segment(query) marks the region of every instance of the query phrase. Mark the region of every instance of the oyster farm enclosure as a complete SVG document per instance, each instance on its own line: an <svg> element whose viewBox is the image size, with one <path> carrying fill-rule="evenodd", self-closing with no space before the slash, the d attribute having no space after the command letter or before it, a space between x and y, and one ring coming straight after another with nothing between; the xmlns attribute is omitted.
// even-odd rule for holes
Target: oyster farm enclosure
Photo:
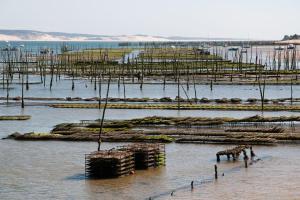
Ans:
<svg viewBox="0 0 300 200"><path fill-rule="evenodd" d="M0 48L0 199L98 199L298 199L300 194L300 159L298 155L300 139L300 54L298 46L274 41L132 42L9 42L2 41Z"/></svg>

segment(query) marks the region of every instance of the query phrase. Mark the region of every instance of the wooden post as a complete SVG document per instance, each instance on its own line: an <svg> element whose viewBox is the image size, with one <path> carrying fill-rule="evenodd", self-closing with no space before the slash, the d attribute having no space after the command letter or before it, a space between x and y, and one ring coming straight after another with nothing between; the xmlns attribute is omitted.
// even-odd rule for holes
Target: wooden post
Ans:
<svg viewBox="0 0 300 200"><path fill-rule="evenodd" d="M291 90L290 93L291 91L290 102L291 106L293 103L293 81L291 77L290 90Z"/></svg>
<svg viewBox="0 0 300 200"><path fill-rule="evenodd" d="M111 74L109 74L109 77L107 86L107 90L105 104L102 112L102 116L100 125L100 129L98 137L98 151L100 151L101 142L102 142L101 140L103 125L105 115L106 107L107 109L108 98L110 86L111 76Z"/></svg>
<svg viewBox="0 0 300 200"><path fill-rule="evenodd" d="M215 179L218 179L218 176L217 165L214 166L215 172Z"/></svg>
<svg viewBox="0 0 300 200"><path fill-rule="evenodd" d="M227 160L230 160L230 154L227 154Z"/></svg>
<svg viewBox="0 0 300 200"><path fill-rule="evenodd" d="M177 96L178 100L177 98L177 105L179 111L180 109L180 86L179 88L180 84L180 72L178 71L178 67L177 70Z"/></svg>
<svg viewBox="0 0 300 200"><path fill-rule="evenodd" d="M21 104L21 108L24 108L24 77L23 68L22 70L22 83L21 88L22 86L22 93Z"/></svg>
<svg viewBox="0 0 300 200"><path fill-rule="evenodd" d="M243 152L244 158L248 158L246 150L244 148Z"/></svg>
<svg viewBox="0 0 300 200"><path fill-rule="evenodd" d="M253 150L252 145L250 148L250 154L251 158L255 157L256 156Z"/></svg>
<svg viewBox="0 0 300 200"><path fill-rule="evenodd" d="M248 168L248 161L247 163L248 159L247 157L244 157L245 168Z"/></svg>
<svg viewBox="0 0 300 200"><path fill-rule="evenodd" d="M216 154L217 160L217 162L220 162L220 155L218 154Z"/></svg>
<svg viewBox="0 0 300 200"><path fill-rule="evenodd" d="M232 153L233 161L236 161L236 156L237 155L233 154Z"/></svg>
<svg viewBox="0 0 300 200"><path fill-rule="evenodd" d="M243 150L244 158L245 168L248 168L248 157L246 151L247 150Z"/></svg>

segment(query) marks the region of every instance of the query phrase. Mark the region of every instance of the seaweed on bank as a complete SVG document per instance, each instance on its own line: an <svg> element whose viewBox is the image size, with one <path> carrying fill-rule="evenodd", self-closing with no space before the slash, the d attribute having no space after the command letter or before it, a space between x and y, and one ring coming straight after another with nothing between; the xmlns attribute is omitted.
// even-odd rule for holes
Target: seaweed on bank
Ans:
<svg viewBox="0 0 300 200"><path fill-rule="evenodd" d="M102 140L106 142L159 142L168 143L172 142L199 143L241 144L271 144L287 142L291 143L300 142L300 131L298 125L294 129L278 124L277 122L286 122L300 121L300 117L296 116L284 117L269 117L253 116L240 119L221 117L217 118L199 117L165 117L154 116L127 120L105 120L103 124L103 131ZM82 123L65 123L56 125L50 133L34 133L34 132L22 134L16 133L9 136L6 138L20 140L54 140L77 141L97 141L97 134L99 131L99 120ZM276 122L275 126L270 127L270 122ZM252 123L258 123L260 127L254 127ZM224 126L229 127L224 130Z"/></svg>
<svg viewBox="0 0 300 200"><path fill-rule="evenodd" d="M142 104L120 103L111 103L107 105L107 109L147 109L172 110L176 110L180 107L180 110L227 110L250 111L261 111L261 106L257 104L249 103L251 104L243 104L235 103L239 100L234 100L233 99L234 103L229 104L229 102L233 102L226 99L220 99L216 100L217 104L207 104L209 103L201 104L193 104L185 102L178 105L174 103L164 104ZM49 104L50 107L57 108L82 109L99 109L99 105L96 103L62 103L58 104ZM300 105L293 105L273 104L264 105L264 111L300 111ZM183 102L183 100L182 100L178 102Z"/></svg>
<svg viewBox="0 0 300 200"><path fill-rule="evenodd" d="M9 121L10 120L27 120L31 119L31 116L29 115L18 115L14 116L0 116L0 121L3 120L4 121L5 120Z"/></svg>

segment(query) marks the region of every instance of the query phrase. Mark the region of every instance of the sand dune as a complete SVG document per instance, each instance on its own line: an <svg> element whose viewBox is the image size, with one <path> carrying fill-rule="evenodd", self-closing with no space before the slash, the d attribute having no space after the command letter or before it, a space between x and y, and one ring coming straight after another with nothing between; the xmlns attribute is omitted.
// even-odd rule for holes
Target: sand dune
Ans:
<svg viewBox="0 0 300 200"><path fill-rule="evenodd" d="M76 33L51 32L45 32L29 30L0 30L0 41L130 41L139 41L143 42L150 41L206 41L211 40L218 41L231 40L229 41L237 40L241 40L243 39L225 38L214 38L192 37L182 37L178 36L166 37L162 36L140 35L119 35L115 36L107 35L80 34Z"/></svg>
<svg viewBox="0 0 300 200"><path fill-rule="evenodd" d="M155 36L141 35L126 35L114 36L98 35L69 33L47 32L34 31L24 30L0 30L0 41L169 41L171 40L166 37Z"/></svg>

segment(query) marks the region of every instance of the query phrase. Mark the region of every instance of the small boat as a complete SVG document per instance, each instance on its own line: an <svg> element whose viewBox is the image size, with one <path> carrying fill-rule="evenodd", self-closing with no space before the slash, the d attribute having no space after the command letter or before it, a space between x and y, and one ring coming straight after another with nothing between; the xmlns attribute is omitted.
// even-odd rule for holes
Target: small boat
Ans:
<svg viewBox="0 0 300 200"><path fill-rule="evenodd" d="M289 44L287 47L287 49L291 50L295 48L296 47L292 44Z"/></svg>
<svg viewBox="0 0 300 200"><path fill-rule="evenodd" d="M232 47L227 50L229 51L238 51L240 49L237 47Z"/></svg>
<svg viewBox="0 0 300 200"><path fill-rule="evenodd" d="M200 48L205 49L210 49L210 45L206 44L204 44L200 46L202 47Z"/></svg>
<svg viewBox="0 0 300 200"><path fill-rule="evenodd" d="M204 55L210 55L210 53L208 49L203 48L200 48L196 49L197 54Z"/></svg>
<svg viewBox="0 0 300 200"><path fill-rule="evenodd" d="M247 53L247 49L244 49L244 47L241 51L241 53Z"/></svg>
<svg viewBox="0 0 300 200"><path fill-rule="evenodd" d="M273 48L278 51L280 51L284 50L284 47L280 46Z"/></svg>
<svg viewBox="0 0 300 200"><path fill-rule="evenodd" d="M48 48L43 48L40 50L40 54L44 54L44 55L49 53L50 51L50 49Z"/></svg>
<svg viewBox="0 0 300 200"><path fill-rule="evenodd" d="M249 45L245 45L241 48L246 49L248 49L252 47Z"/></svg>

